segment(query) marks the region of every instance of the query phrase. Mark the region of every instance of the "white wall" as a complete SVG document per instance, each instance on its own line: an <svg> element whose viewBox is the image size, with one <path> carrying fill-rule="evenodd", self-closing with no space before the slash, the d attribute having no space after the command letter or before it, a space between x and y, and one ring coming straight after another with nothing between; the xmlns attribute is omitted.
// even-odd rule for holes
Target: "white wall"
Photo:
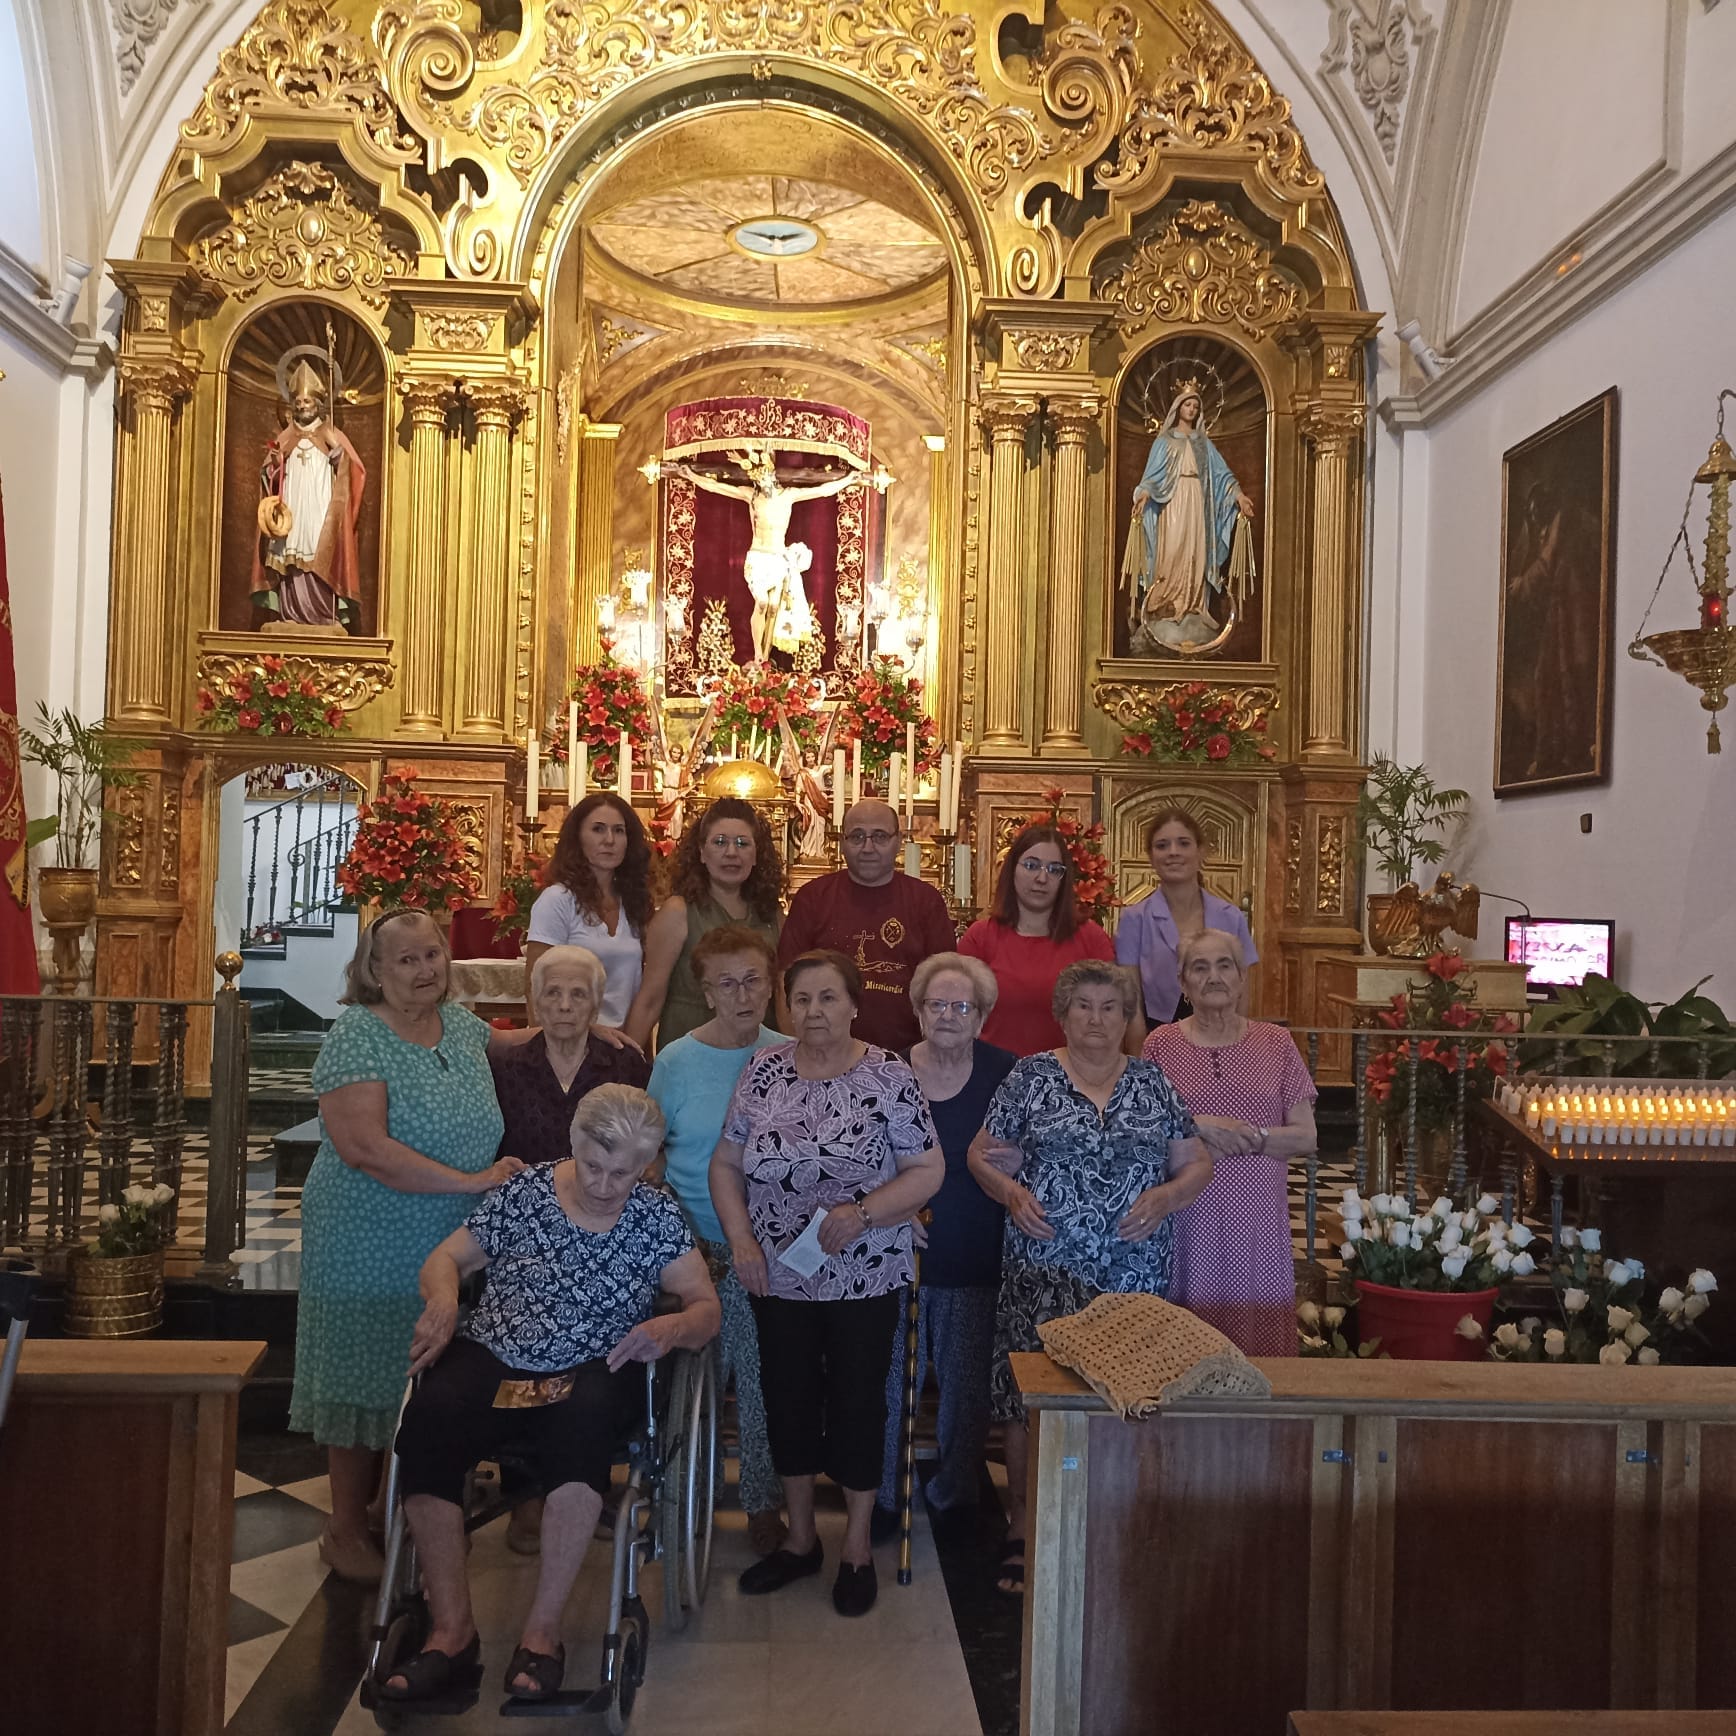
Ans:
<svg viewBox="0 0 1736 1736"><path fill-rule="evenodd" d="M1681 678L1625 656L1678 524L1688 485L1713 436L1716 391L1736 384L1736 328L1730 317L1729 285L1736 270L1736 213L1730 213L1543 346L1499 382L1429 432L1429 559L1423 755L1438 780L1470 789L1476 806L1462 865L1482 885L1526 899L1537 913L1614 917L1618 930L1617 976L1647 998L1672 998L1708 972L1717 973L1708 991L1728 1009L1736 1008L1736 717L1729 723L1723 755L1708 757L1698 696ZM1494 801L1491 795L1503 450L1614 384L1620 388L1611 761L1609 785ZM1698 617L1690 578L1679 556L1648 631L1692 625ZM1704 489L1695 549L1703 549ZM1578 829L1581 814L1593 817L1589 837Z"/></svg>

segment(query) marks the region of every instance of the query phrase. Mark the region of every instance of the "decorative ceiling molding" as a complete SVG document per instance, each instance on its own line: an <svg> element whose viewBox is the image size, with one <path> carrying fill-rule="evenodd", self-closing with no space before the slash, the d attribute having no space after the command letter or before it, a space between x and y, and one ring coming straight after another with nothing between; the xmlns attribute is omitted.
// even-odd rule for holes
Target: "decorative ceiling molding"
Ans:
<svg viewBox="0 0 1736 1736"><path fill-rule="evenodd" d="M167 28L181 0L108 0L115 45L120 88L123 96L129 95L143 70L147 58ZM202 0L189 0L190 7L202 4Z"/></svg>
<svg viewBox="0 0 1736 1736"><path fill-rule="evenodd" d="M1326 81L1346 81L1366 117L1389 170L1397 164L1401 129L1419 65L1425 61L1433 44L1436 25L1419 0L1327 0L1332 13L1332 33L1318 70Z"/></svg>
<svg viewBox="0 0 1736 1736"><path fill-rule="evenodd" d="M635 349L663 334L659 328L594 303L590 305L591 323L591 349L597 368L601 370L623 359Z"/></svg>

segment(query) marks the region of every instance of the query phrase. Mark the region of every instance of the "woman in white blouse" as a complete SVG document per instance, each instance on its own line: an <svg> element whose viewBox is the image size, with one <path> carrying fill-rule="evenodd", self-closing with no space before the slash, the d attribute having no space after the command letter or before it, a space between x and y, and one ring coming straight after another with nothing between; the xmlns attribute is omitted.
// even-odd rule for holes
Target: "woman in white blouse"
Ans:
<svg viewBox="0 0 1736 1736"><path fill-rule="evenodd" d="M604 966L605 988L594 1027L609 1035L623 1027L642 978L643 935L652 913L649 846L640 820L615 795L596 792L578 803L563 822L548 875L549 883L532 906L525 950L527 981L538 957L552 945L576 945L588 949Z"/></svg>

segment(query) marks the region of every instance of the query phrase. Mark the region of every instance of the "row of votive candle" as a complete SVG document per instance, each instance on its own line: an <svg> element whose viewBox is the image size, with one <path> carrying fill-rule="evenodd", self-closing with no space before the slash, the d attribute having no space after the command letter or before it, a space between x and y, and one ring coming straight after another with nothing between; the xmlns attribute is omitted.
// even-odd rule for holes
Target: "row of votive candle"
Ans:
<svg viewBox="0 0 1736 1736"><path fill-rule="evenodd" d="M1727 1087L1684 1085L1647 1089L1630 1085L1611 1088L1558 1082L1553 1085L1503 1088L1501 1104L1542 1136L1570 1144L1629 1146L1736 1146L1736 1095Z"/></svg>

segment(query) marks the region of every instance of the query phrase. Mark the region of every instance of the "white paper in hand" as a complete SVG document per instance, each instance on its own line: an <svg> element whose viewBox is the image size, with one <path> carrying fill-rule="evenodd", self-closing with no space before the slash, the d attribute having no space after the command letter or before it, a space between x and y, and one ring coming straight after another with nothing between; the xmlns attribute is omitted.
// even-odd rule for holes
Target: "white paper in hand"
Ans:
<svg viewBox="0 0 1736 1736"><path fill-rule="evenodd" d="M827 1214L825 1210L819 1210L804 1232L777 1255L778 1260L803 1277L811 1276L823 1266L829 1257L819 1243L819 1229Z"/></svg>

